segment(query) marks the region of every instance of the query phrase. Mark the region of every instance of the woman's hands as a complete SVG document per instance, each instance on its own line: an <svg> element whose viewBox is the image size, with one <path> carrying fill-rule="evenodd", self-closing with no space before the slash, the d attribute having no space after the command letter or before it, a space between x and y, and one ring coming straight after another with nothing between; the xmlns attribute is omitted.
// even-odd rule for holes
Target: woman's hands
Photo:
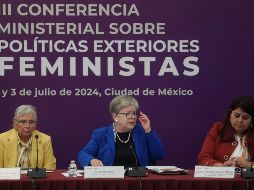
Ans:
<svg viewBox="0 0 254 190"><path fill-rule="evenodd" d="M140 110L140 114L139 118L138 118L142 126L143 127L145 132L148 133L151 131L150 121L147 115L146 115L142 112Z"/></svg>
<svg viewBox="0 0 254 190"><path fill-rule="evenodd" d="M233 157L235 158L231 158L227 161L223 163L218 163L214 166L218 167L229 166L234 167L249 168L251 167L251 162L248 161L241 157Z"/></svg>
<svg viewBox="0 0 254 190"><path fill-rule="evenodd" d="M229 161L224 162L223 166L227 166L234 167L236 166L236 162L232 160L227 160Z"/></svg>
<svg viewBox="0 0 254 190"><path fill-rule="evenodd" d="M251 162L248 161L241 157L235 157L237 158L233 158L233 160L236 164L237 167L246 168L250 168L251 166Z"/></svg>
<svg viewBox="0 0 254 190"><path fill-rule="evenodd" d="M90 165L93 166L103 166L103 165L102 161L101 161L97 159L93 159L90 161Z"/></svg>

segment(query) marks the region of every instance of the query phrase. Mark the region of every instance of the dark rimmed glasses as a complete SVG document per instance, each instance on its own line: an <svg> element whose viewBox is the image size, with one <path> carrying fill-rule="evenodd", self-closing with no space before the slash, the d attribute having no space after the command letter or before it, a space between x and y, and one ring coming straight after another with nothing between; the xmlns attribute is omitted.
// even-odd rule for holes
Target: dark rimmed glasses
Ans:
<svg viewBox="0 0 254 190"><path fill-rule="evenodd" d="M117 114L122 114L126 116L127 119L135 119L139 117L138 113L136 112L120 112Z"/></svg>

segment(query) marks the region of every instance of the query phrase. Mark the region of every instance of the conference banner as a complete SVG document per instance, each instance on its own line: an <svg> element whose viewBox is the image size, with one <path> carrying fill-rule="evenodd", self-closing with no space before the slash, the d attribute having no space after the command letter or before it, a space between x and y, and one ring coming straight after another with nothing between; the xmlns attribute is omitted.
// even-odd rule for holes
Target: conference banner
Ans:
<svg viewBox="0 0 254 190"><path fill-rule="evenodd" d="M244 95L254 96L254 89L252 83L254 64L253 66L254 35L253 10L251 10L250 1L235 1L231 0L221 1L205 1L169 0L147 1L138 0L132 1L67 1L47 0L40 2L28 0L24 1L4 0L0 4L0 95L1 133L12 128L12 120L15 109L20 105L25 104L34 105L38 113L38 120L37 129L51 136L58 168L66 168L71 160L76 160L78 152L88 141L93 130L113 122L109 110L109 102L117 95L127 94L136 97L140 105L140 110L150 117L152 127L159 135L166 151L165 158L158 164L165 165L174 165L186 168L194 168L205 135L214 122L221 120L228 108L230 102L235 96Z"/></svg>

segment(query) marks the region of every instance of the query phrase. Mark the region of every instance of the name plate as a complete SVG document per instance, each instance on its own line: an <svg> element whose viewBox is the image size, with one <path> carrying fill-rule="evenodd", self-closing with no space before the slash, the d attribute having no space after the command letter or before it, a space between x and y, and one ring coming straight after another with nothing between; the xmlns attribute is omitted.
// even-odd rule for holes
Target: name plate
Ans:
<svg viewBox="0 0 254 190"><path fill-rule="evenodd" d="M20 176L21 174L20 175L20 171L21 173L20 168L0 168L0 180L20 180Z"/></svg>
<svg viewBox="0 0 254 190"><path fill-rule="evenodd" d="M195 168L194 177L198 177L213 178L234 178L235 172L235 167L218 167L200 166L195 166Z"/></svg>
<svg viewBox="0 0 254 190"><path fill-rule="evenodd" d="M85 166L84 169L84 178L124 178L124 172L125 174L124 166L101 166L95 167L89 166Z"/></svg>

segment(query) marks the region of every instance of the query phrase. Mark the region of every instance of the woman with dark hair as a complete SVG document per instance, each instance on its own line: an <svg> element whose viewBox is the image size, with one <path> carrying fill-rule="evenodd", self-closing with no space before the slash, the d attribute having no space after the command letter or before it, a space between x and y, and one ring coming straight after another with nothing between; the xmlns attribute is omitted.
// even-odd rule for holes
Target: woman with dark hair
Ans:
<svg viewBox="0 0 254 190"><path fill-rule="evenodd" d="M208 133L206 137L200 152L198 156L198 165L219 166L234 166L246 168L250 168L252 166L254 158L254 131L253 127L254 123L254 98L247 96L241 96L235 98L232 102L228 111L225 116L224 121L215 123Z"/></svg>

